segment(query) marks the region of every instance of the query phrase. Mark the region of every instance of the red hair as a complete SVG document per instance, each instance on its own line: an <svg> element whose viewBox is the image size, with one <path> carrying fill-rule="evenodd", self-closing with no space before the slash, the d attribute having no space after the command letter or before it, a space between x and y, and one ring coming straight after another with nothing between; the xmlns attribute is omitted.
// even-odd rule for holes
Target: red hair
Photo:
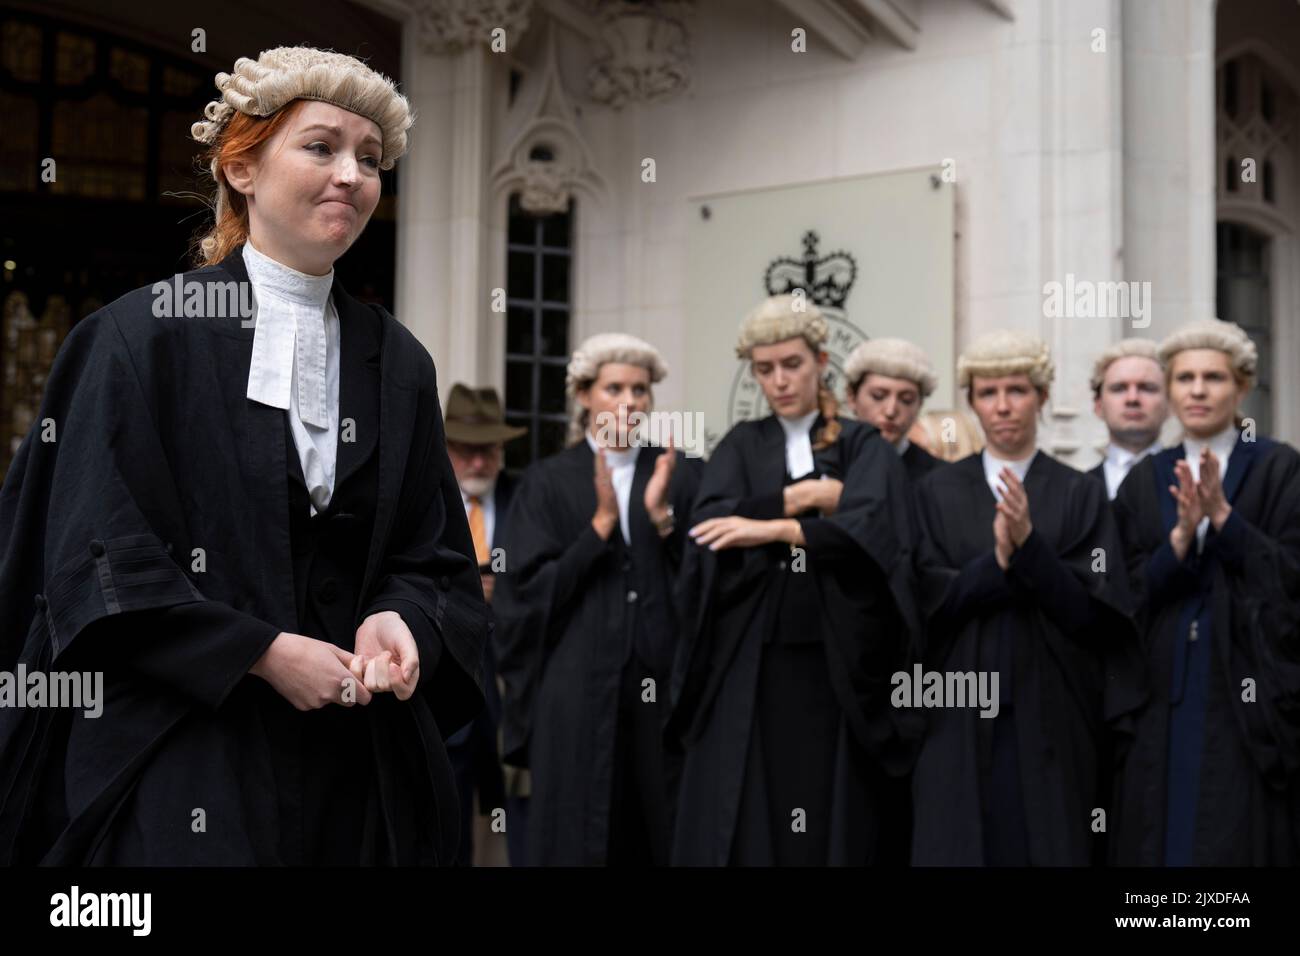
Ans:
<svg viewBox="0 0 1300 956"><path fill-rule="evenodd" d="M247 202L244 196L230 186L225 177L224 166L243 158L256 151L280 129L302 104L303 100L294 100L269 117L255 117L236 111L207 153L208 165L216 185L215 222L211 230L197 240L195 258L197 265L204 266L219 262L247 240L249 233L249 220Z"/></svg>

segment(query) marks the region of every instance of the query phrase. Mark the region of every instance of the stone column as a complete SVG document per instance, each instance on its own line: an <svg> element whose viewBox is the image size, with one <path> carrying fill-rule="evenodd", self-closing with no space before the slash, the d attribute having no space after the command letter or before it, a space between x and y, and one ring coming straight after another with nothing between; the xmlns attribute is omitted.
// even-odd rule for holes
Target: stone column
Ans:
<svg viewBox="0 0 1300 956"><path fill-rule="evenodd" d="M399 162L396 310L398 319L408 326L429 350L438 366L440 391L445 394L456 380L477 384L491 378L486 363L492 314L487 242L490 215L487 178L491 154L490 117L494 85L503 73L492 60L493 31L499 28L508 51L526 31L533 0L405 0L408 13L403 33L402 86L416 114L408 156Z"/></svg>
<svg viewBox="0 0 1300 956"><path fill-rule="evenodd" d="M1152 282L1152 325L1141 334L1159 339L1185 320L1215 315L1215 0L1126 0L1123 5L1124 53L1124 266L1127 280Z"/></svg>

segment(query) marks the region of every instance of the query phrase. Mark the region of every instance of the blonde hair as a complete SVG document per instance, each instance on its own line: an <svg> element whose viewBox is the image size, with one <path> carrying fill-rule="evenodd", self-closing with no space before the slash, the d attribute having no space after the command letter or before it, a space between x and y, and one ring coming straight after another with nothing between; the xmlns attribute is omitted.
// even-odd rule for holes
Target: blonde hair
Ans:
<svg viewBox="0 0 1300 956"><path fill-rule="evenodd" d="M963 410L934 410L922 412L912 427L922 429L928 440L928 450L936 457L948 462L954 462L980 451L986 446L983 434L976 421ZM949 441L944 441L944 432L951 429L954 437Z"/></svg>

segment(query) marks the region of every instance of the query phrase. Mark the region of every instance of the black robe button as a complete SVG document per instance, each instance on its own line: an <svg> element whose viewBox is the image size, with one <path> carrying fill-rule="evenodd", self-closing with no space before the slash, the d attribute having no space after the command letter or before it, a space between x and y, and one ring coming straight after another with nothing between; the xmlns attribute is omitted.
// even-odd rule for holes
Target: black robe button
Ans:
<svg viewBox="0 0 1300 956"><path fill-rule="evenodd" d="M317 589L317 597L320 602L324 604L329 604L334 602L338 598L339 590L338 585L335 579L329 578L324 581Z"/></svg>
<svg viewBox="0 0 1300 956"><path fill-rule="evenodd" d="M37 609L43 611L46 607L46 600L40 593L35 596L34 602Z"/></svg>
<svg viewBox="0 0 1300 956"><path fill-rule="evenodd" d="M98 540L91 540L89 547L90 553L97 558L103 556L105 552L104 544Z"/></svg>
<svg viewBox="0 0 1300 956"><path fill-rule="evenodd" d="M450 590L450 581L449 577L444 575L440 577L438 584L441 589L446 590Z"/></svg>

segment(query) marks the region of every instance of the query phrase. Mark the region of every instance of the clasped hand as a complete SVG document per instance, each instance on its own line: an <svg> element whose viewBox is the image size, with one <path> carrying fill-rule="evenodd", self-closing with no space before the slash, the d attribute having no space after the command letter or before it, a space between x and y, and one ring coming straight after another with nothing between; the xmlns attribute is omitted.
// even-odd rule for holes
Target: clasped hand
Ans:
<svg viewBox="0 0 1300 956"><path fill-rule="evenodd" d="M381 611L367 617L356 632L353 653L328 642L289 632L280 632L249 672L266 680L275 690L298 710L313 710L332 703L348 706L369 704L374 693L392 692L401 700L408 700L413 694L419 682L419 653L412 634L400 615L392 611Z"/></svg>
<svg viewBox="0 0 1300 956"><path fill-rule="evenodd" d="M1201 520L1208 517L1216 530L1221 528L1232 511L1224 493L1219 459L1207 447L1202 449L1199 462L1199 482L1194 477L1189 463L1185 458L1175 463L1176 485L1170 485L1168 490L1175 500L1177 507L1177 520L1170 534L1170 544L1179 560L1185 558Z"/></svg>
<svg viewBox="0 0 1300 956"><path fill-rule="evenodd" d="M1004 467L999 475L1004 491L1002 499L997 503L993 528L995 539L995 557L1000 568L1005 571L1009 568L1010 560L1015 551L1024 545L1033 529L1031 520L1027 493L1021 480L1010 468Z"/></svg>

